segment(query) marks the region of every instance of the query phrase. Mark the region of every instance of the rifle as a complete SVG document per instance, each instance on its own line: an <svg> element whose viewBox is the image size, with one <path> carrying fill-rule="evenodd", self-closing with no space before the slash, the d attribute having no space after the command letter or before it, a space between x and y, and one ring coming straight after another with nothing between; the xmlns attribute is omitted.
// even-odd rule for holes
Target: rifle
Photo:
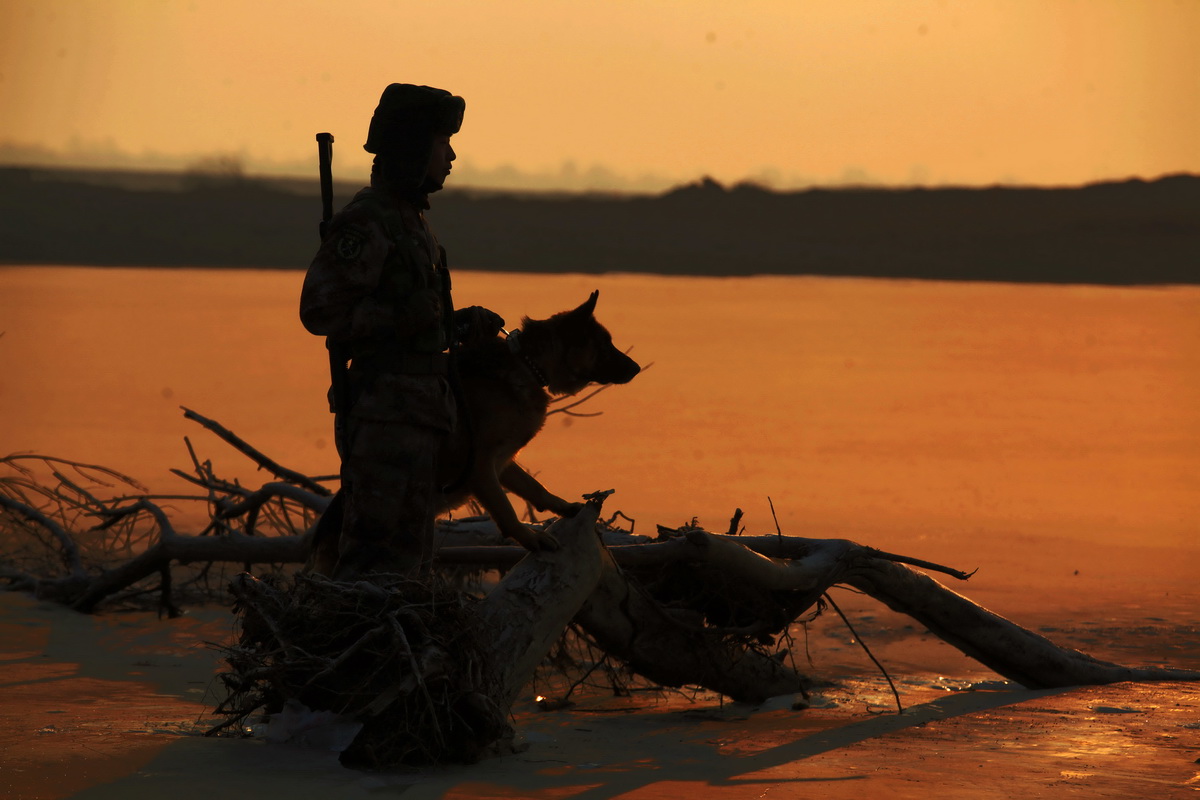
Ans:
<svg viewBox="0 0 1200 800"><path fill-rule="evenodd" d="M318 147L320 182L323 210L322 220L319 225L319 233L323 241L329 225L333 214L332 201L332 175L331 170L333 135L327 132L316 133L316 139Z"/></svg>
<svg viewBox="0 0 1200 800"><path fill-rule="evenodd" d="M349 412L351 403L348 369L349 355L345 346L326 337L326 346L328 351L331 380L330 403L331 409L335 414L335 445L340 455L344 453L344 415ZM317 133L321 195L322 199L322 217L318 230L323 243L333 214L333 196L331 162L334 137L330 132Z"/></svg>

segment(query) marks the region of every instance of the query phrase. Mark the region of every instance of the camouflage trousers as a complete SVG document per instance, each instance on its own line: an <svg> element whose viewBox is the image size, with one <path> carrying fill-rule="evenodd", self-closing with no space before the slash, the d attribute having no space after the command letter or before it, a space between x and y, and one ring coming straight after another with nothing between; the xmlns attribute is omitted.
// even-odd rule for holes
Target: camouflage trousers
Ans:
<svg viewBox="0 0 1200 800"><path fill-rule="evenodd" d="M436 508L436 476L437 454L445 433L434 428L391 421L347 420L343 469L343 486L346 506L338 548L338 558L333 577L339 580L352 580L368 573L394 572L416 574L427 571L432 566Z"/></svg>

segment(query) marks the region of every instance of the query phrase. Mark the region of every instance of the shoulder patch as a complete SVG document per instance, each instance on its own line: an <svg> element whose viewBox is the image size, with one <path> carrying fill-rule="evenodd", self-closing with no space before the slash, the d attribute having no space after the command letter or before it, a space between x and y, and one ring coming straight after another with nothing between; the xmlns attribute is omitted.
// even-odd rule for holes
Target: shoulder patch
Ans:
<svg viewBox="0 0 1200 800"><path fill-rule="evenodd" d="M349 227L339 233L334 243L334 250L338 259L342 261L355 261L361 255L366 238L362 232Z"/></svg>

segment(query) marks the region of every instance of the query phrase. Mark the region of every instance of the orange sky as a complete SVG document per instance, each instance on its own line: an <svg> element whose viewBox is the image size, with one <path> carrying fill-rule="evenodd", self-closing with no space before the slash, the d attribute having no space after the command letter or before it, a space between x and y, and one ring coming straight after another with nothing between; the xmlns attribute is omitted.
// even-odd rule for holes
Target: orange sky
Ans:
<svg viewBox="0 0 1200 800"><path fill-rule="evenodd" d="M313 173L316 130L334 131L338 177L364 176L369 162L360 145L382 86L397 80L447 87L468 99L456 183L466 185L655 190L707 174L726 182L752 178L780 188L848 182L982 185L1000 182L1052 185L1200 170L1200 3L1195 0L873 0L612 0L608 2L331 0L4 0L0 5L0 164L65 157L76 163L176 166L220 154L239 155L249 172Z"/></svg>

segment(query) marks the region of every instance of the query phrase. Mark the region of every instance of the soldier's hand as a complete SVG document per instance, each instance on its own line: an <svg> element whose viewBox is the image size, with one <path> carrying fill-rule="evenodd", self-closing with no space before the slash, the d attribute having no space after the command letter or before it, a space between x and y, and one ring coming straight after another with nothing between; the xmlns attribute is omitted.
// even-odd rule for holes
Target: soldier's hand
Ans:
<svg viewBox="0 0 1200 800"><path fill-rule="evenodd" d="M501 316L490 310L479 306L471 306L466 308L456 310L454 316L455 327L460 343L467 345L483 342L495 337L503 327L505 322Z"/></svg>

